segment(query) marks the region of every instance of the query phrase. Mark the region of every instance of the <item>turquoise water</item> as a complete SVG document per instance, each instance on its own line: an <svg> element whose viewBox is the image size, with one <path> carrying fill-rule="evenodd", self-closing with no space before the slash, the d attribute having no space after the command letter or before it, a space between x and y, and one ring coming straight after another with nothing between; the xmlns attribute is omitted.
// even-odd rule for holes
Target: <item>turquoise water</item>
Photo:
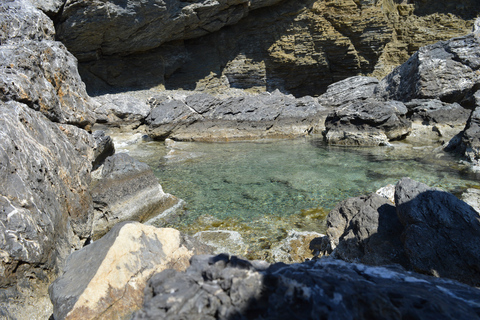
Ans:
<svg viewBox="0 0 480 320"><path fill-rule="evenodd" d="M392 148L386 147L367 148L333 147L324 145L321 139L306 138L297 140L221 143L204 143L174 142L170 148L159 142L143 142L130 149L131 155L149 164L153 169L165 191L185 200L189 213L184 223L188 224L200 216L206 214L222 219L233 217L243 221L247 221L265 216L289 216L305 209L318 208L331 209L339 202L347 198L373 192L388 184L395 184L400 178L407 176L435 187L440 187L449 191L458 192L467 187L479 185L476 176L458 164L458 160L427 148L414 149L407 145L398 145Z"/></svg>

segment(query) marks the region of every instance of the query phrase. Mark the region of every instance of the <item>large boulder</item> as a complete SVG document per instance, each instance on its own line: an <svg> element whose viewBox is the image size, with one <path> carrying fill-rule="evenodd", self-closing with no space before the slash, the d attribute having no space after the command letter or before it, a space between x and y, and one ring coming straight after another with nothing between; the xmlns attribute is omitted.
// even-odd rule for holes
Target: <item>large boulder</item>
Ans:
<svg viewBox="0 0 480 320"><path fill-rule="evenodd" d="M319 102L328 107L337 107L359 100L365 100L374 97L374 93L379 81L375 77L355 76L334 83L329 85L325 93L319 97Z"/></svg>
<svg viewBox="0 0 480 320"><path fill-rule="evenodd" d="M470 206L457 198L452 194L426 186L426 185L404 177L396 184L395 199L398 217L404 226L402 237L405 249L413 270L426 274L454 279L475 286L480 286L480 220L477 212Z"/></svg>
<svg viewBox="0 0 480 320"><path fill-rule="evenodd" d="M111 126L119 126L124 130L128 130L128 128L135 128L142 124L145 119L149 114L151 110L151 106L147 102L128 93L121 93L117 94L107 94L95 97L96 102L99 104L95 111L98 123L105 123Z"/></svg>
<svg viewBox="0 0 480 320"><path fill-rule="evenodd" d="M472 105L472 96L480 84L480 76L478 72L480 65L480 39L477 33L472 33L466 36L440 42L420 48L409 60L397 68L382 80L377 88L377 94L387 99L393 99L401 101L409 101L413 99L438 99L448 102L459 102Z"/></svg>
<svg viewBox="0 0 480 320"><path fill-rule="evenodd" d="M408 268L408 260L405 254L401 237L403 227L398 218L396 212L395 207L390 200L375 193L365 196L350 198L338 204L329 214L327 218L327 236L330 240L330 248L323 248L329 251L334 250L332 255L343 260L351 262L359 262L377 266L393 264L399 264Z"/></svg>
<svg viewBox="0 0 480 320"><path fill-rule="evenodd" d="M103 164L91 175L95 178L91 185L91 190L95 211L93 225L93 237L96 239L108 232L113 226L119 222L130 220L142 222L146 222L183 202L175 197L164 192L153 172L151 168L146 164L134 159L125 153L119 153L106 158Z"/></svg>
<svg viewBox="0 0 480 320"><path fill-rule="evenodd" d="M371 146L388 145L390 140L398 140L403 138L408 135L411 129L411 122L406 119L407 109L404 104L398 101L381 101L372 99L351 102L336 108L334 111L329 114L325 121L325 131L323 132L325 139L328 144L346 145L366 145Z"/></svg>
<svg viewBox="0 0 480 320"><path fill-rule="evenodd" d="M160 319L306 319L314 318L325 319L391 319L414 318L419 319L436 318L480 319L480 312L477 302L480 298L480 290L449 280L439 279L399 270L348 263L339 260L323 259L296 264L287 265L280 263L269 266L261 263L222 256L193 256L191 265L185 273L167 269L153 276L148 283L142 310L135 313L133 320Z"/></svg>
<svg viewBox="0 0 480 320"><path fill-rule="evenodd" d="M189 259L194 254L205 253L209 252L207 247L200 245L185 237L178 230L166 228L161 229L134 222L125 222L116 225L110 232L101 239L71 254L68 259L63 273L49 288L50 296L54 306L53 317L58 320L65 319L130 319L131 314L141 307L145 288L147 281L152 275L165 269L184 270L189 266Z"/></svg>

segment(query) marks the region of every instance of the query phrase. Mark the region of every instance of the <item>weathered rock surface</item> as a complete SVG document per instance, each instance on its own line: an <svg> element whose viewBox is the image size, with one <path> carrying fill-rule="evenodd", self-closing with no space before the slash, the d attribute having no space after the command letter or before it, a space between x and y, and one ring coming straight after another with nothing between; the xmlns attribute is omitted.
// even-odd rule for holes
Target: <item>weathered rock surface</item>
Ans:
<svg viewBox="0 0 480 320"><path fill-rule="evenodd" d="M217 254L225 253L228 254L240 255L244 255L246 250L246 246L240 233L236 231L222 230L209 230L196 233L193 237L199 241L208 245L214 248L214 253Z"/></svg>
<svg viewBox="0 0 480 320"><path fill-rule="evenodd" d="M449 193L431 188L408 178L404 178L397 183L395 197L398 217L404 226L403 240L406 252L414 271L427 274L454 279L475 286L480 286L480 220L477 212L470 206Z"/></svg>
<svg viewBox="0 0 480 320"><path fill-rule="evenodd" d="M304 231L289 230L286 239L281 240L279 244L271 249L271 254L274 262L280 262L289 263L298 262L302 262L306 260L311 259L320 255L322 247L322 243L325 235L316 232Z"/></svg>
<svg viewBox="0 0 480 320"><path fill-rule="evenodd" d="M146 120L149 135L155 139L164 139L168 137L180 140L216 140L255 139L269 137L296 137L305 135L313 131L318 132L323 128L323 121L327 110L311 97L297 98L277 92L256 95L232 96L224 98L206 94L197 94L191 95L182 100L160 95L149 100L153 108Z"/></svg>
<svg viewBox="0 0 480 320"><path fill-rule="evenodd" d="M377 194L373 193L367 196L363 196L354 198L350 198L338 204L329 214L327 218L327 236L330 240L330 248L325 249L334 250L334 256L343 260L351 262L359 262L371 265L379 265L399 264L408 268L408 260L405 254L401 237L403 227L398 218L396 212L395 207L388 199Z"/></svg>
<svg viewBox="0 0 480 320"><path fill-rule="evenodd" d="M165 269L184 270L189 266L189 260L192 255L208 252L208 248L197 244L190 239L186 238L177 230L167 228L161 229L134 222L125 222L116 225L110 232L101 239L71 254L66 263L63 274L50 286L49 290L51 299L54 304L54 319L129 319L132 313L140 308L143 300L145 284L152 275Z"/></svg>
<svg viewBox="0 0 480 320"><path fill-rule="evenodd" d="M338 107L359 100L366 100L375 96L374 92L379 82L375 77L354 76L334 83L328 86L327 91L319 97L319 103L328 107Z"/></svg>
<svg viewBox="0 0 480 320"><path fill-rule="evenodd" d="M214 28L199 28L205 19L216 18L212 13L227 2L221 0L206 6L207 1L169 3L155 2L156 7L145 13L144 19L133 20L149 8L128 0L131 5L124 8L116 4L120 1L108 1L103 7L99 1L68 1L57 28L68 48L82 60L83 74L92 92L102 87L156 87L221 92L228 88L240 88L257 92L278 90L298 96L322 94L330 83L357 75L372 75L381 78L405 61L422 46L466 34L471 30L473 20L480 10L480 5L476 0L458 1L443 1L443 6L437 7L438 1L428 0L406 4L390 0L356 2L349 0L330 1L316 0L261 2L261 6L270 6L252 11L236 24L218 30L221 26L234 21L240 15L231 15L231 19L221 19L213 22ZM246 13L245 1L228 1L229 7L218 14L228 14L229 9L241 7L240 14ZM180 39L161 44L170 27L176 28L169 39ZM175 6L185 8L173 20L169 15ZM219 30L196 39L199 29L204 34ZM203 12L196 17L188 8ZM258 7L256 1L251 1L251 9ZM177 25L189 24L186 30ZM148 40L142 39L149 34L154 34ZM151 21L154 16L162 19ZM93 13L101 14L101 19ZM125 51L133 53L125 56ZM146 46L153 50L145 51Z"/></svg>
<svg viewBox="0 0 480 320"><path fill-rule="evenodd" d="M403 101L409 101L413 99L437 99L447 102L456 102L467 105L473 105L473 95L480 84L480 76L478 72L480 65L480 39L475 33L430 45L421 48L405 63L396 69L381 81L377 89L377 93L387 99L393 99Z"/></svg>
<svg viewBox="0 0 480 320"><path fill-rule="evenodd" d="M164 192L162 188L150 167L146 164L134 159L127 154L123 153L119 153L107 158L102 166L92 174L95 179L92 183L92 187L91 191L95 210L93 225L93 236L96 240L110 230L113 226L119 222L130 220L142 222L146 222L152 218L159 215L178 204L180 200L173 196Z"/></svg>
<svg viewBox="0 0 480 320"><path fill-rule="evenodd" d="M472 188L468 188L461 196L461 200L463 201L472 207L480 216L480 190L478 189Z"/></svg>
<svg viewBox="0 0 480 320"><path fill-rule="evenodd" d="M191 265L186 272L177 272L173 270L166 270L152 277L147 286L143 309L135 313L133 319L291 319L323 318L328 319L399 319L408 317L421 319L430 318L461 318L476 319L480 318L479 300L480 290L449 280L439 279L398 270L347 263L339 260L323 259L297 264L287 265L279 263L270 266L226 256L193 256Z"/></svg>
<svg viewBox="0 0 480 320"><path fill-rule="evenodd" d="M125 131L125 127L130 127L134 128L139 126L149 114L151 110L151 106L145 101L137 98L127 93L123 94L108 94L96 97L95 98L99 105L95 110L98 123L106 123L113 126L121 126Z"/></svg>
<svg viewBox="0 0 480 320"><path fill-rule="evenodd" d="M398 101L382 101L370 99L369 100L350 102L336 109L326 117L324 135L326 142L330 144L347 145L368 145L373 146L388 145L390 140L397 140L405 137L411 131L411 122L406 119L407 109L404 104Z"/></svg>
<svg viewBox="0 0 480 320"><path fill-rule="evenodd" d="M24 303L38 303L29 299L25 300L21 294L32 295L28 290L33 289L37 280L48 281L49 277L57 272L60 265L71 251L82 246L86 239L90 237L93 214L93 206L89 191L90 173L94 156L94 140L86 131L70 125L53 123L41 114L18 102L0 102L0 255L1 295L5 297L1 302L2 315L8 318L26 316L15 306L30 307ZM14 287L18 283L23 283L21 287ZM38 314L44 311L36 310Z"/></svg>
<svg viewBox="0 0 480 320"><path fill-rule="evenodd" d="M97 130L91 134L95 142L94 153L94 161L92 164L94 170L98 168L104 162L107 157L112 156L115 152L115 147L112 138L109 136L105 135L105 131Z"/></svg>

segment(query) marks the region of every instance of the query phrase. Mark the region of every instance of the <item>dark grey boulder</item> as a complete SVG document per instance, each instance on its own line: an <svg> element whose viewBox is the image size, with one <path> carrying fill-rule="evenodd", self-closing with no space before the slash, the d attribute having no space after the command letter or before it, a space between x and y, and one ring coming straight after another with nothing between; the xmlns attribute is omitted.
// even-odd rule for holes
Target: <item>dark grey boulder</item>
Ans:
<svg viewBox="0 0 480 320"><path fill-rule="evenodd" d="M470 119L469 117L467 124L463 133L461 144L461 149L466 157L471 163L476 165L480 164L480 105L471 113Z"/></svg>
<svg viewBox="0 0 480 320"><path fill-rule="evenodd" d="M418 272L457 280L475 286L480 286L480 220L477 212L470 206L457 198L452 194L432 188L408 178L403 178L397 183L395 193L395 200L398 216L404 227L402 238L406 253L413 269Z"/></svg>
<svg viewBox="0 0 480 320"><path fill-rule="evenodd" d="M471 110L464 108L459 103L446 103L436 99L415 99L405 103L408 110L407 117L413 121L418 121L424 124L434 125L435 124L446 124L451 126L460 125L465 125L471 113Z"/></svg>
<svg viewBox="0 0 480 320"><path fill-rule="evenodd" d="M107 157L102 166L92 173L94 179L91 190L95 211L93 225L93 236L95 239L99 238L110 230L113 226L119 222L130 220L133 221L145 222L177 206L181 207L182 201L171 195L164 192L162 188L150 167L146 164L134 159L124 152Z"/></svg>
<svg viewBox="0 0 480 320"><path fill-rule="evenodd" d="M327 218L327 235L330 240L331 246L330 250L334 249L333 256L351 262L360 262L364 264L382 266L380 265L398 264L408 268L409 266L408 260L405 254L401 237L403 227L398 218L396 212L395 207L388 199L374 193L367 196L363 196L354 198L350 198L338 204L329 214Z"/></svg>
<svg viewBox="0 0 480 320"><path fill-rule="evenodd" d="M357 100L364 100L372 98L376 95L374 93L379 81L375 77L355 76L334 83L328 86L327 91L319 97L319 102L328 107L338 107Z"/></svg>
<svg viewBox="0 0 480 320"><path fill-rule="evenodd" d="M111 156L115 153L115 149L113 141L111 137L106 135L104 131L97 130L91 135L94 139L95 143L94 153L93 170L97 169L103 163L107 157Z"/></svg>
<svg viewBox="0 0 480 320"><path fill-rule="evenodd" d="M406 119L407 109L404 104L398 101L382 101L371 99L363 101L359 101L348 103L337 108L326 117L324 135L326 142L330 144L349 145L388 145L390 140L397 140L405 137L411 131L411 122Z"/></svg>
<svg viewBox="0 0 480 320"><path fill-rule="evenodd" d="M376 94L386 99L392 99L402 101L409 101L413 99L439 99L447 102L472 103L471 98L480 82L480 76L478 72L480 65L480 40L475 33L466 36L440 42L420 48L409 60L397 68L382 80L376 90Z"/></svg>
<svg viewBox="0 0 480 320"><path fill-rule="evenodd" d="M439 279L399 270L380 267L373 267L330 259L322 259L296 264L287 265L280 263L269 266L224 255L218 256L194 256L186 272L167 270L157 274L150 279L146 288L143 309L133 316L134 320L159 319L369 319L451 319L480 319L480 290L449 280Z"/></svg>

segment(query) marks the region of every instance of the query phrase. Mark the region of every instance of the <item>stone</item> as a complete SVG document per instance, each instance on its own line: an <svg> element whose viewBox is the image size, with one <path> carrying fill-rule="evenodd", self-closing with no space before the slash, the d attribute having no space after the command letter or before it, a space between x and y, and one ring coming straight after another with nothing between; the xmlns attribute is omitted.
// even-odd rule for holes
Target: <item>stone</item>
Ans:
<svg viewBox="0 0 480 320"><path fill-rule="evenodd" d="M194 238L200 242L204 243L214 248L214 253L219 254L223 253L237 255L244 255L247 249L242 237L240 233L236 231L224 230L208 230L206 231L200 231L193 235Z"/></svg>
<svg viewBox="0 0 480 320"><path fill-rule="evenodd" d="M470 206L453 195L407 178L403 178L396 184L395 199L398 218L404 227L402 238L406 252L413 270L421 273L458 280L473 286L480 286L480 280L479 271L480 267L480 220L476 211Z"/></svg>
<svg viewBox="0 0 480 320"><path fill-rule="evenodd" d="M53 19L55 18L55 16L59 14L65 2L64 0L31 0L31 1L34 6L42 11Z"/></svg>
<svg viewBox="0 0 480 320"><path fill-rule="evenodd" d="M480 77L478 73L480 52L480 40L472 34L437 43L420 48L409 60L397 68L382 80L377 88L377 95L381 96L386 99L393 99L401 101L409 101L413 99L438 99L445 102L458 102L462 104L471 104L472 96L480 82Z"/></svg>
<svg viewBox="0 0 480 320"><path fill-rule="evenodd" d="M287 263L300 262L320 256L321 246L324 235L316 232L306 231L289 230L287 237L279 242L280 243L271 249L271 254L274 261Z"/></svg>
<svg viewBox="0 0 480 320"><path fill-rule="evenodd" d="M374 146L389 145L389 140L398 140L403 138L408 135L411 129L411 123L405 117L407 110L404 104L398 101L381 101L370 99L362 101L351 102L337 108L329 114L325 121L325 131L323 132L325 139L328 144L348 145L361 145Z"/></svg>
<svg viewBox="0 0 480 320"><path fill-rule="evenodd" d="M329 214L327 218L327 229L326 234L330 241L330 246L327 251L333 251L332 255L343 260L351 262L360 262L364 264L382 266L380 265L398 264L407 268L409 265L401 240L401 235L404 228L397 217L395 207L388 199L374 193L370 195L347 199L337 205Z"/></svg>
<svg viewBox="0 0 480 320"><path fill-rule="evenodd" d="M359 100L365 100L374 97L374 92L379 82L377 78L371 77L359 76L355 76L334 83L328 86L327 91L322 95L319 98L320 103L328 107L337 107Z"/></svg>
<svg viewBox="0 0 480 320"><path fill-rule="evenodd" d="M395 186L391 184L388 185L377 190L375 193L387 199L392 203L390 204L395 204L394 196L395 194Z"/></svg>
<svg viewBox="0 0 480 320"><path fill-rule="evenodd" d="M143 225L137 222L124 222L118 224L107 234L99 240L71 254L67 260L63 274L53 282L49 289L50 297L54 306L53 318L58 319L129 319L134 311L140 309L147 280L154 274L166 269L177 270L184 270L188 267L190 257L195 253L205 253L200 249L193 247L191 240L185 241L184 237L178 230L167 228L160 229L152 226Z"/></svg>
<svg viewBox="0 0 480 320"><path fill-rule="evenodd" d="M169 209L175 206L181 201L173 196L164 192L162 188L150 167L146 164L134 159L127 154L123 153L118 153L105 159L105 163L92 173L94 180L91 185L91 190L95 211L93 225L93 236L96 240L109 231L113 226L119 222L130 220L145 222L155 217L160 215Z"/></svg>
<svg viewBox="0 0 480 320"><path fill-rule="evenodd" d="M326 109L311 97L296 98L277 92L254 95L229 95L225 98L206 94L193 94L183 99L179 99L163 95L151 98L149 101L152 106L152 110L146 121L148 128L148 134L155 139L166 139L204 141L218 141L242 139L255 139L271 137L294 137L303 136L311 132L320 132L326 115Z"/></svg>
<svg viewBox="0 0 480 320"><path fill-rule="evenodd" d="M74 56L70 54L62 44L56 41L46 40L38 41L26 40L19 43L0 45L0 100L4 101L13 100L26 104L33 109L41 112L52 121L60 123L71 124L81 127L89 127L96 121L93 112L93 103L86 92L77 70L77 62Z"/></svg>
<svg viewBox="0 0 480 320"><path fill-rule="evenodd" d="M480 215L480 190L475 188L470 188L463 192L460 199L469 205Z"/></svg>
<svg viewBox="0 0 480 320"><path fill-rule="evenodd" d="M108 94L95 97L95 100L100 104L95 110L98 123L105 123L112 126L119 126L123 127L130 126L134 128L139 126L149 114L151 109L150 105L144 101L133 96L127 93L122 93L118 94Z"/></svg>
<svg viewBox="0 0 480 320"><path fill-rule="evenodd" d="M194 256L190 267L184 272L165 270L153 276L148 282L142 310L135 312L133 320L160 319L305 319L313 318L338 319L365 319L380 318L384 319L419 318L455 318L476 319L480 318L479 305L480 294L479 290L454 281L435 278L404 271L397 268L375 267L329 259L323 259L288 265L279 263L269 266L252 261L242 260L234 256L218 255L220 256Z"/></svg>
<svg viewBox="0 0 480 320"><path fill-rule="evenodd" d="M480 164L480 106L477 106L471 114L464 129L461 141L461 149L463 154L472 164L476 165Z"/></svg>
<svg viewBox="0 0 480 320"><path fill-rule="evenodd" d="M100 130L95 130L92 135L95 141L94 154L94 160L92 164L92 169L95 170L104 162L106 158L115 154L115 148L114 143L111 137L106 135L104 131Z"/></svg>

